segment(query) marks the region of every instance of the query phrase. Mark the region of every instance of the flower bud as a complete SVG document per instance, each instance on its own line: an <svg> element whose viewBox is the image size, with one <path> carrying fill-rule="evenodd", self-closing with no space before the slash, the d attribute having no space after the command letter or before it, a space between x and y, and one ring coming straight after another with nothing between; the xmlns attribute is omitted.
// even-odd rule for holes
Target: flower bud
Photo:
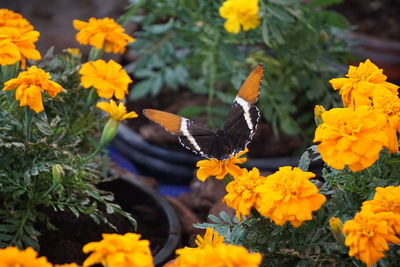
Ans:
<svg viewBox="0 0 400 267"><path fill-rule="evenodd" d="M100 142L100 145L103 146L109 143L116 135L118 131L119 123L120 122L113 119L109 119L105 126L104 126Z"/></svg>
<svg viewBox="0 0 400 267"><path fill-rule="evenodd" d="M314 109L314 116L315 122L317 126L323 123L322 117L322 113L326 111L323 106L320 105L316 105Z"/></svg>
<svg viewBox="0 0 400 267"><path fill-rule="evenodd" d="M62 180L65 174L63 168L58 164L54 164L52 168L52 172L53 180L57 183L61 183Z"/></svg>
<svg viewBox="0 0 400 267"><path fill-rule="evenodd" d="M332 234L333 232L334 237L337 241L339 244L344 245L345 236L343 232L343 225L342 221L338 218L334 217L331 217L329 220L329 224Z"/></svg>

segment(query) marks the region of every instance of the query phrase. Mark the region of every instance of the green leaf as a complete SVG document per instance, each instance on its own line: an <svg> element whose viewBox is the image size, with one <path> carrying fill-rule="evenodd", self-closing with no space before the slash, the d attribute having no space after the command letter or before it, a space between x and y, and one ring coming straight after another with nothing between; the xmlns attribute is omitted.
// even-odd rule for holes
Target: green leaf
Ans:
<svg viewBox="0 0 400 267"><path fill-rule="evenodd" d="M308 6L313 7L325 7L330 6L335 4L339 4L343 2L343 0L316 0L309 3Z"/></svg>
<svg viewBox="0 0 400 267"><path fill-rule="evenodd" d="M152 82L150 79L148 79L135 83L130 93L129 98L132 100L136 100L141 98L149 94L151 88Z"/></svg>
<svg viewBox="0 0 400 267"><path fill-rule="evenodd" d="M178 113L178 115L189 118L192 118L206 112L206 107L204 106L190 106L188 107L182 108Z"/></svg>
<svg viewBox="0 0 400 267"><path fill-rule="evenodd" d="M330 11L325 10L321 11L317 14L327 21L330 25L340 28L345 28L349 27L350 23L347 21L345 17L340 14L333 11Z"/></svg>

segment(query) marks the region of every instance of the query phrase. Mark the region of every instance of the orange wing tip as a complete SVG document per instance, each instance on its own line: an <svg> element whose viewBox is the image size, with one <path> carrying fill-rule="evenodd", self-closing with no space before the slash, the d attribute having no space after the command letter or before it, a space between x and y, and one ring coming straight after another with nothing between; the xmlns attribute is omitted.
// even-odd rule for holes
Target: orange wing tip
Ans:
<svg viewBox="0 0 400 267"><path fill-rule="evenodd" d="M244 83L240 89L237 95L251 104L255 103L257 100L259 96L259 90L263 76L264 70L263 64L259 64L249 75Z"/></svg>
<svg viewBox="0 0 400 267"><path fill-rule="evenodd" d="M181 117L177 115L166 112L156 110L152 109L143 109L143 114L149 119L164 127L165 129L174 134L179 134L180 132L181 121Z"/></svg>

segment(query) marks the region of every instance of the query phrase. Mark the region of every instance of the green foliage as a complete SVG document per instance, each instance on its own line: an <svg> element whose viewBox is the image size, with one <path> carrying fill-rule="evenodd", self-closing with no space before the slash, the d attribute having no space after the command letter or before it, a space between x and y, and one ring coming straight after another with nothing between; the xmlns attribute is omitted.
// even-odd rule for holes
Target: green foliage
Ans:
<svg viewBox="0 0 400 267"><path fill-rule="evenodd" d="M92 104L87 106L87 101L90 90L81 87L78 72L81 61L81 57L66 53L54 57L50 50L45 57L39 62L38 66L51 73L52 79L63 86L64 90L53 99L43 93L43 102L46 110L37 114L28 107L19 107L19 103L14 98L15 91L0 92L0 227L0 247L11 246L38 248L38 237L40 233L37 229L38 223L46 223L48 227L53 228L45 210L64 211L72 212L77 218L81 214L87 214L97 222L109 223L103 214L117 212L126 216L133 222L132 218L113 202L113 194L96 189L95 185L104 179L104 165L88 156L98 148L98 136L105 121L100 113ZM55 165L64 175L53 177L52 171ZM3 81L12 77L3 77L10 74L9 70L3 69L2 75ZM18 73L13 72L14 78Z"/></svg>
<svg viewBox="0 0 400 267"><path fill-rule="evenodd" d="M270 122L276 132L282 131L288 134L310 136L311 132L312 118L308 112L317 102L329 108L336 100L327 81L339 73L337 66L347 57L348 45L339 37L348 26L346 20L338 14L321 8L339 1L320 0L305 4L298 0L259 0L261 24L257 29L235 35L226 32L223 26L224 21L217 12L224 1L168 0L164 1L148 0L131 0L131 5L127 13L120 18L121 22L134 21L141 27L134 35L137 41L131 44L132 51L140 57L126 67L138 81L133 86L130 97L136 99L147 96L157 96L161 90L175 90L186 88L196 94L206 94L208 98L208 105L202 112L207 113L210 126L214 126L219 114L214 114L213 110L217 104L227 110L237 91L253 67L260 62L264 64L266 72L258 105L264 118ZM186 109L185 114L198 114L198 107L192 107L196 110L191 112Z"/></svg>

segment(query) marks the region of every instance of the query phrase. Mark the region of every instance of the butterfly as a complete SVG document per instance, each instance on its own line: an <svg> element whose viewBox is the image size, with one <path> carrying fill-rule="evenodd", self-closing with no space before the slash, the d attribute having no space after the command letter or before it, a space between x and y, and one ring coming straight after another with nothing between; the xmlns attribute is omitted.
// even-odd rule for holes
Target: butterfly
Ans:
<svg viewBox="0 0 400 267"><path fill-rule="evenodd" d="M216 133L204 126L192 120L173 114L153 109L144 109L143 113L149 119L157 123L174 135L178 135L180 144L186 148L204 157L222 160L236 154L246 148L248 144L251 140L255 132L260 115L258 109L255 104L259 96L259 92L264 70L263 65L259 64L249 75L239 91L233 103L223 126Z"/></svg>

